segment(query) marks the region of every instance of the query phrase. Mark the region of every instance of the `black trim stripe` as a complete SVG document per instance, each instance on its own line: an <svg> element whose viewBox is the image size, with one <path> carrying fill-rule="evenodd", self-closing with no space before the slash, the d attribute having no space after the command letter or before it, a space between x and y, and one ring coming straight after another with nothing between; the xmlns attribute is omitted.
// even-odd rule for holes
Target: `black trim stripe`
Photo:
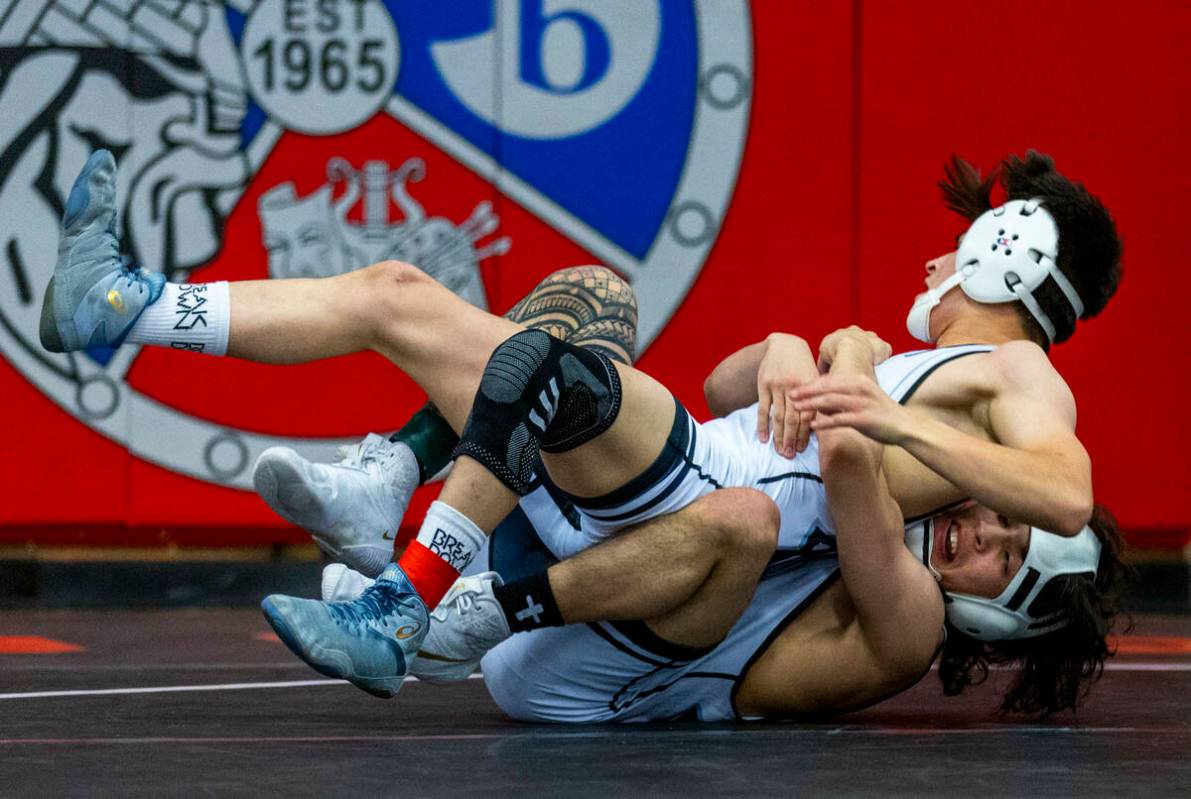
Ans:
<svg viewBox="0 0 1191 799"><path fill-rule="evenodd" d="M765 653L776 638L793 622L796 617L838 580L841 574L838 567L817 586L793 609L783 618L748 659L738 675L730 692L729 701L730 708L738 721L746 720L740 713L736 706L736 699L738 692L751 668L759 657Z"/></svg>
<svg viewBox="0 0 1191 799"><path fill-rule="evenodd" d="M606 515L592 511L584 506L583 510L591 518L605 522L611 522L622 521L650 510L662 502L675 492L681 486L690 467L683 463L662 479L670 478L668 484L660 491L648 500L638 505L633 505L627 510L610 515Z"/></svg>
<svg viewBox="0 0 1191 799"><path fill-rule="evenodd" d="M660 661L646 656L633 650L610 634L597 623L588 623L587 627L597 634L601 638L609 643L617 649L627 655L650 665L657 667L663 667L667 665L664 661Z"/></svg>
<svg viewBox="0 0 1191 799"><path fill-rule="evenodd" d="M992 351L993 347L983 350L975 350L952 354L951 357L945 358L930 365L915 381L905 393L898 401L900 405L905 405L918 389L924 381L940 367L966 356L977 354L985 354Z"/></svg>
<svg viewBox="0 0 1191 799"><path fill-rule="evenodd" d="M756 481L756 485L762 485L777 482L788 479L807 479L821 484L823 482L821 476L808 472L803 472L795 471L761 478Z"/></svg>
<svg viewBox="0 0 1191 799"><path fill-rule="evenodd" d="M621 712L644 699L652 695L663 692L683 680L692 678L713 679L732 681L736 680L736 675L727 673L713 672L691 672L680 675L670 682L648 689L633 695L621 705L618 701L620 696L628 690L632 683L632 681L621 688L609 703L609 708L615 712Z"/></svg>
<svg viewBox="0 0 1191 799"><path fill-rule="evenodd" d="M967 499L961 499L939 508L928 513L916 515L905 520L906 526L930 519L938 515L957 508L967 502Z"/></svg>
<svg viewBox="0 0 1191 799"><path fill-rule="evenodd" d="M643 621L612 621L606 623L636 646L651 654L673 661L690 662L706 655L714 649L715 644L705 647L691 647L675 643L661 637Z"/></svg>
<svg viewBox="0 0 1191 799"><path fill-rule="evenodd" d="M669 435L662 450L654 461L645 471L619 488L600 497L587 498L573 497L576 505L586 511L613 508L627 503L659 482L683 459L682 453L689 447L691 436L689 414L675 397L675 415Z"/></svg>
<svg viewBox="0 0 1191 799"><path fill-rule="evenodd" d="M652 677L667 668L680 668L683 664L662 664L648 672L634 677L620 687L609 700L608 705L609 710L613 712L620 712L633 704L646 694L656 692L656 688L631 696L621 705L621 697L631 690L636 684ZM677 679L666 685L671 686Z"/></svg>
<svg viewBox="0 0 1191 799"><path fill-rule="evenodd" d="M1041 576L1040 572L1032 567L1027 567L1027 573L1023 581L1017 590L1006 604L1006 608L1012 611L1017 611L1037 583Z"/></svg>
<svg viewBox="0 0 1191 799"><path fill-rule="evenodd" d="M598 498L573 498L576 506L593 519L604 522L622 521L647 512L660 504L683 485L688 473L693 470L698 477L717 489L723 487L717 480L703 471L703 466L695 462L693 458L697 443L697 430L694 420L675 398L676 415L674 424L663 450L647 470L617 490ZM650 499L626 509L622 509L666 479L670 482ZM598 513L599 509L615 509L620 511L609 516Z"/></svg>

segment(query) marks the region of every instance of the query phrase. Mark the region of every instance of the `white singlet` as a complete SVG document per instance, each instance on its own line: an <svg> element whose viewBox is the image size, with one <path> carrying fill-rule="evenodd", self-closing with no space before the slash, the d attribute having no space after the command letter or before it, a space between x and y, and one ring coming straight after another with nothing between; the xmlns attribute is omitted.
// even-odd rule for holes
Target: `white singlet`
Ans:
<svg viewBox="0 0 1191 799"><path fill-rule="evenodd" d="M838 576L838 559L829 556L788 561L771 566L757 588L754 598L724 640L709 650L693 650L660 640L642 623L595 623L546 628L512 636L486 654L480 667L492 698L508 716L519 720L569 723L640 722L665 720L714 721L743 721L733 705L736 691L752 663L784 628Z"/></svg>
<svg viewBox="0 0 1191 799"><path fill-rule="evenodd" d="M777 502L782 518L779 553L765 573L750 604L724 640L709 650L691 650L659 639L642 623L601 623L544 629L512 636L486 655L481 667L492 698L510 716L521 720L582 723L676 720L741 721L732 698L751 664L783 629L833 581L838 572L834 539L819 471L817 440L791 461L755 439L756 405L704 424L695 423L680 405L666 450L646 473L623 489L597 501L580 500L579 516L568 512L544 486L521 500L527 522L558 558L568 557L626 526L677 510L719 486L750 486L764 491ZM896 400L904 403L928 375L945 363L968 354L991 351L992 346L972 345L899 354L876 367L879 385Z"/></svg>
<svg viewBox="0 0 1191 799"><path fill-rule="evenodd" d="M759 442L756 433L757 404L704 423L698 423L676 402L675 422L663 452L647 471L610 495L593 499L570 498L581 519L580 525L542 531L544 544L561 557L568 557L626 527L678 510L719 487L749 487L761 490L773 499L781 514L778 549L810 552L833 546L834 528L829 516L820 473L817 436L811 436L808 447L792 459L783 458L771 445ZM906 402L925 378L945 363L967 355L988 352L995 348L987 345L966 345L902 353L891 357L876 367L877 382L896 402ZM556 502L543 486L521 501L527 513Z"/></svg>

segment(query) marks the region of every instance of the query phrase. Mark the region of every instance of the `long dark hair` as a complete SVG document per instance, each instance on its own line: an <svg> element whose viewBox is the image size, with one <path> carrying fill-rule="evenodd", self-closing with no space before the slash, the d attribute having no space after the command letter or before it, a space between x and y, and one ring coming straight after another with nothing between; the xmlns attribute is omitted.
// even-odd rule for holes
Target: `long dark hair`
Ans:
<svg viewBox="0 0 1191 799"><path fill-rule="evenodd" d="M990 666L1017 666L1019 672L1001 701L1000 712L1047 715L1066 709L1074 710L1103 671L1105 660L1113 654L1108 635L1119 612L1123 588L1131 571L1121 560L1123 542L1115 520L1106 508L1097 504L1090 526L1103 544L1095 578L1079 575L1065 575L1054 578L1043 590L1049 601L1064 609L1069 623L1053 633L1035 638L996 642L983 642L966 635L949 624L939 666L939 675L946 695L958 695L967 687L980 684L987 678Z"/></svg>
<svg viewBox="0 0 1191 799"><path fill-rule="evenodd" d="M1080 183L1069 179L1055 169L1054 160L1048 155L1027 149L1025 158L1010 154L985 178L977 168L954 154L944 168L944 179L939 182L945 206L971 221L992 207L991 193L998 181L1004 189L1007 200L1039 198L1055 220L1059 234L1058 267L1073 284L1085 307L1082 320L1098 315L1118 288L1121 276L1122 245L1112 217L1102 203ZM1053 279L1047 279L1035 292L1035 296L1056 327L1055 344L1064 341L1074 333L1076 320L1074 311ZM1048 342L1041 328L1024 306L1018 303L1020 315L1029 337L1045 348Z"/></svg>

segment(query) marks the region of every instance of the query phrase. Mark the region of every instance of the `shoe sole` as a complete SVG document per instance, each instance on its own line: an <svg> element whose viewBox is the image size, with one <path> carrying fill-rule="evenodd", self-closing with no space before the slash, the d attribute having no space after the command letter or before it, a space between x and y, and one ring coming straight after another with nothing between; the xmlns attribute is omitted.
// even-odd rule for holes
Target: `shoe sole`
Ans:
<svg viewBox="0 0 1191 799"><path fill-rule="evenodd" d="M268 450L259 457L253 471L253 485L256 492L272 510L287 521L307 531L324 552L371 578L377 577L392 559L392 552L367 544L338 547L324 533L314 528L325 527L326 504L317 492L309 489L309 478L305 471L305 463L298 454L288 450L271 453L267 459ZM289 502L283 501L280 495L283 487L301 487L308 502L302 511L296 511ZM380 557L362 558L355 555L356 551L371 552L379 550Z"/></svg>
<svg viewBox="0 0 1191 799"><path fill-rule="evenodd" d="M400 689L403 679L399 681L397 689L390 688L391 680L362 677L337 662L320 660L305 651L298 638L283 615L265 599L261 606L267 621L282 642L298 657L317 672L333 679L345 680L368 693L379 698L386 699L392 698ZM343 660L351 661L343 654Z"/></svg>
<svg viewBox="0 0 1191 799"><path fill-rule="evenodd" d="M58 329L53 307L55 290L55 281L52 275L45 289L39 325L39 337L43 348L52 353L61 353L65 351L65 347Z"/></svg>
<svg viewBox="0 0 1191 799"><path fill-rule="evenodd" d="M479 662L462 663L455 661L443 661L435 662L436 654L419 651L415 666L411 671L412 675L421 681L437 685L444 685L468 679L473 674L479 669Z"/></svg>
<svg viewBox="0 0 1191 799"><path fill-rule="evenodd" d="M293 481L304 485L305 481L297 472L298 468L288 461L289 455L282 456L280 452L272 452L270 459L266 460L266 455L271 455L268 450L259 456L252 475L254 490L277 514L292 524L308 529L307 519L300 518L290 509L289 504L281 501L280 496L281 483L278 473L279 467L283 466L292 473Z"/></svg>

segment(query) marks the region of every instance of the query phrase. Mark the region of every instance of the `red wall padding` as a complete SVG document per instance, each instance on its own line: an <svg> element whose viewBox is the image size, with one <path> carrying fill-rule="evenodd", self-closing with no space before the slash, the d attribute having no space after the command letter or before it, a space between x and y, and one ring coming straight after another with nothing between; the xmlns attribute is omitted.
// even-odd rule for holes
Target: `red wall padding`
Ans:
<svg viewBox="0 0 1191 799"><path fill-rule="evenodd" d="M1186 530L1191 524L1185 452L1191 451L1184 255L1191 71L1187 63L1191 6L1171 1L966 4L940 0L833 3L753 2L754 85L750 129L733 202L711 255L680 310L639 362L693 409L702 412L701 380L720 357L779 328L813 339L850 322L876 329L901 349L914 346L904 329L905 310L921 285L924 261L949 249L962 223L942 208L934 184L952 151L989 168L1004 154L1031 147L1052 153L1063 171L1085 182L1112 209L1125 242L1125 278L1109 308L1053 353L1080 404L1079 433L1094 459L1096 494L1139 539L1149 529ZM274 517L254 495L186 478L140 460L58 408L7 363L0 360L0 389L7 428L0 438L0 542L253 544L304 540ZM129 377L139 388L205 418L263 432L345 436L394 428L423 400L413 385L373 355L289 369L146 352ZM553 267L590 260L575 243L540 232L543 226L445 154L428 165L435 178L452 182L469 201L435 211L454 219L465 218L478 194L491 195L501 209L501 234L535 242L484 268L494 305L502 309ZM223 251L196 279L259 277L264 256L251 188L228 219ZM261 187L294 178L302 193L320 185L322 174L304 167L319 143L288 133L262 167ZM377 119L348 135L354 147L401 146L417 136L389 119Z"/></svg>

